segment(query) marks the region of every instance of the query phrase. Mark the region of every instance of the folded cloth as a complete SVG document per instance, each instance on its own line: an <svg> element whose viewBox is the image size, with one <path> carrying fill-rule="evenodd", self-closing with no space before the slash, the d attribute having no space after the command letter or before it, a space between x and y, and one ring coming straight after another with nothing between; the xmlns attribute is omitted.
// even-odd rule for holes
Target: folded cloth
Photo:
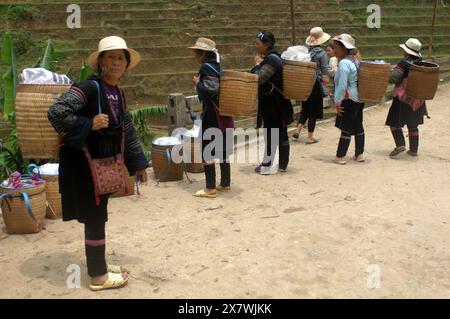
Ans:
<svg viewBox="0 0 450 319"><path fill-rule="evenodd" d="M21 83L26 84L72 84L72 82L67 75L61 75L50 71L43 68L28 68L23 70L20 76Z"/></svg>

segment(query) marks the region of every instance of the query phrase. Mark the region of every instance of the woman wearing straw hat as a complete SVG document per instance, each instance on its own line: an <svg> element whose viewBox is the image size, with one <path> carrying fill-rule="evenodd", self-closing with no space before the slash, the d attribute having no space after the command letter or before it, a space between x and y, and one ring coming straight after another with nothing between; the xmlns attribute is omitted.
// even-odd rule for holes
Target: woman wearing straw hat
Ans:
<svg viewBox="0 0 450 319"><path fill-rule="evenodd" d="M411 38L404 43L400 45L406 57L396 65L391 74L390 82L395 84L394 93L394 98L387 117L386 125L390 127L396 145L395 149L391 152L390 156L395 157L407 150L402 128L405 124L408 128L409 140L409 147L408 154L414 157L418 155L419 139L419 130L418 126L424 123L424 116L427 116L427 110L425 101L409 98L406 94L406 86L410 65L422 61L422 56L420 52L421 48L421 44L419 40Z"/></svg>
<svg viewBox="0 0 450 319"><path fill-rule="evenodd" d="M311 56L311 61L317 63L317 78L312 92L308 100L302 103L302 109L298 121L298 125L297 132L292 136L297 139L298 139L302 130L308 120L308 133L307 144L314 144L319 141L313 137L316 125L316 119L323 119L323 100L328 94L326 88L326 81L330 73L330 69L326 51L321 46L330 40L331 36L323 31L322 27L316 27L310 30L310 36L306 39L306 43L309 47L309 52Z"/></svg>
<svg viewBox="0 0 450 319"><path fill-rule="evenodd" d="M200 67L198 74L193 79L193 83L197 91L200 100L203 104L202 121L202 149L203 159L206 181L206 188L198 191L193 195L197 197L210 198L217 198L217 191L222 192L231 192L231 166L229 161L229 157L232 153L233 145L227 145L233 142L232 138L234 125L232 117L220 115L219 95L220 85L220 78L222 70L220 62L220 55L216 47L216 43L208 38L199 38L193 46L189 48L194 51L195 57ZM220 161L221 181L219 186L216 185L216 177L215 162L216 158Z"/></svg>
<svg viewBox="0 0 450 319"><path fill-rule="evenodd" d="M98 74L72 86L69 92L62 95L48 111L48 118L61 137L63 144L60 150L60 160L59 173L64 221L77 220L85 225L85 245L88 273L91 278L90 289L94 291L120 287L126 284L129 278L128 272L124 267L107 264L105 258L105 224L108 219L107 207L109 195L95 196L94 191L94 184L89 164L82 148L86 145L92 158L103 158L115 156L119 153L123 153L125 164L130 174L135 176L142 184L147 182L146 168L148 164L141 147L127 107L123 91L118 87L118 83L127 70L134 68L141 59L137 52L127 47L126 42L120 37L112 36L103 39L99 42L98 49L87 58L87 65ZM126 148L121 147L123 136Z"/></svg>
<svg viewBox="0 0 450 319"><path fill-rule="evenodd" d="M341 134L336 155L333 161L338 164L342 165L346 165L346 156L351 140L351 135L355 136L355 155L353 159L358 162L365 162L364 156L365 136L363 124L363 114L364 104L359 102L358 85L358 75L359 61L357 56L358 51L355 45L355 40L349 34L343 34L332 39L336 56L339 61L338 70L335 77L335 88L334 101L338 113L336 117L336 127L341 130Z"/></svg>
<svg viewBox="0 0 450 319"><path fill-rule="evenodd" d="M293 108L290 100L286 99L283 94L283 63L280 55L275 49L275 37L272 32L259 32L256 41L256 47L258 54L255 58L255 67L250 71L259 76L259 99L258 122L258 129L264 122L264 134L266 149L262 164L255 169L255 172L264 175L272 175L281 172L286 172L289 162L290 150L289 139L287 129L289 124L293 123ZM279 164L274 166L274 160L277 147L279 151ZM273 130L278 130L278 139L274 141L273 134Z"/></svg>

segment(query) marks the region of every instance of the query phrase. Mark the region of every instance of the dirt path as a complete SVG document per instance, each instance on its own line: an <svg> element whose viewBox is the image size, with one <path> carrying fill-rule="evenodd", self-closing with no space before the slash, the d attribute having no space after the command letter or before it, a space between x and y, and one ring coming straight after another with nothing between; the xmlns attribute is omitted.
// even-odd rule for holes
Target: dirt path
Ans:
<svg viewBox="0 0 450 319"><path fill-rule="evenodd" d="M394 146L389 131L384 125L387 107L380 107L365 114L368 162L364 164L351 163L345 167L336 166L328 161L334 153L338 139L338 131L330 124L319 126L317 135L322 139L319 145L306 146L302 143L293 143L292 163L288 174L266 177L254 175L252 165L234 165L233 173L234 192L214 200L196 200L190 194L203 186L203 175L194 176L195 184L184 182L144 187L142 198L113 199L110 206L111 214L107 229L108 235L107 250L110 261L125 263L132 271L132 280L127 288L95 294L87 290L82 227L76 223L50 222L48 230L36 235L10 236L0 233L0 267L2 275L0 297L138 297L158 298L165 297L297 298L338 297L450 297L450 142L449 133L450 109L450 84L440 88L438 97L428 106L433 119L421 127L420 158L414 159L405 155L393 161L386 156ZM82 289L66 289L66 268L71 264L80 264L82 269ZM381 289L369 289L367 282L373 268L381 270Z"/></svg>

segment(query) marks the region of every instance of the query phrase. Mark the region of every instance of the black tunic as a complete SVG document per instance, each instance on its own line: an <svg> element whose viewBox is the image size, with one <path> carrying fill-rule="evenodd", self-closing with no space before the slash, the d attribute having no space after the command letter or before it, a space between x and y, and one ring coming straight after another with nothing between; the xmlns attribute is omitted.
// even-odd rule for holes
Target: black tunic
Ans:
<svg viewBox="0 0 450 319"><path fill-rule="evenodd" d="M59 182L62 201L63 221L77 220L82 223L88 220L102 220L107 221L107 205L109 195L102 195L99 207L96 204L93 181L88 163L82 150L82 145L87 145L92 157L96 159L116 155L120 150L122 126L125 130L125 148L124 152L125 164L131 176L137 171L147 168L148 164L138 139L122 92L121 106L122 110L118 126L114 123L108 100L104 91L102 81L94 76L87 80L73 85L70 91L62 95L48 111L48 117L55 129L62 138L64 144L60 150ZM92 131L92 123L94 116L98 114L98 95L97 87L93 81L97 81L100 85L102 113L108 114L110 118L110 127L99 131Z"/></svg>
<svg viewBox="0 0 450 319"><path fill-rule="evenodd" d="M282 92L283 90L283 65L281 57L275 50L266 55L262 63L251 70L252 73L256 73L260 69L266 64L269 64L275 70L275 74L265 83L259 86L259 97L258 120L257 127L260 128L264 120L264 128L277 128L286 127L293 122L293 107L291 101L285 98Z"/></svg>

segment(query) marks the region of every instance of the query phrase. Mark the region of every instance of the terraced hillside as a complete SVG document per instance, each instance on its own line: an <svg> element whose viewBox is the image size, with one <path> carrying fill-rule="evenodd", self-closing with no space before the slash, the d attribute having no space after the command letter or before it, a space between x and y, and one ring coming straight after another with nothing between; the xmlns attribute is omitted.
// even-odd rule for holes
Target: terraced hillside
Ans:
<svg viewBox="0 0 450 319"><path fill-rule="evenodd" d="M285 49L291 42L290 11L289 0L245 0L188 0L170 1L166 0L130 1L104 0L78 0L82 10L82 29L67 29L66 24L67 15L66 6L74 1L30 1L32 5L23 6L6 14L7 4L13 3L17 6L22 1L1 1L4 19L0 20L1 30L11 30L16 37L20 51L19 62L22 67L32 65L40 53L46 38L53 38L56 42L56 49L61 55L59 67L62 72L72 66L71 73L76 77L77 71L86 55L95 48L100 37L113 34L124 36L130 46L138 50L143 56L143 63L124 80L123 85L127 92L129 101L138 104L166 104L168 93L175 92L192 93L191 79L197 68L187 47L199 36L207 36L215 39L224 58L223 63L226 68L247 70L253 63L255 33L262 29L268 29L276 34L280 50ZM425 51L430 36L433 0L376 1L382 8L382 29L367 29L366 22L368 16L367 7L373 0L321 0L315 1L295 0L297 36L298 42L302 43L310 28L319 25L332 34L347 32L354 35L365 59L381 58L394 62L402 55L397 45L412 36L417 37L425 44ZM447 7L439 6L433 54L437 56L450 56L450 1Z"/></svg>

